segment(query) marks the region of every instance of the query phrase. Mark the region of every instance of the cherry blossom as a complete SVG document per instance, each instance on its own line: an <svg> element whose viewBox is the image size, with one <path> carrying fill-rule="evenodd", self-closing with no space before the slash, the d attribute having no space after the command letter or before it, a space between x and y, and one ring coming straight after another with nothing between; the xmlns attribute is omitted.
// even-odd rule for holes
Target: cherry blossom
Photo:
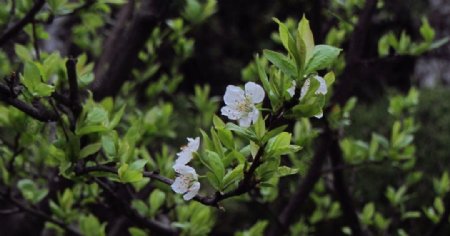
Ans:
<svg viewBox="0 0 450 236"><path fill-rule="evenodd" d="M263 88L259 85L253 82L249 82L245 84L245 92L242 88L232 85L227 86L226 91L224 97L224 101L227 106L222 107L221 111L222 115L226 116L232 120L238 120L240 127L248 127L257 120L259 116L259 112L255 105L262 102L264 98L265 94Z"/></svg>

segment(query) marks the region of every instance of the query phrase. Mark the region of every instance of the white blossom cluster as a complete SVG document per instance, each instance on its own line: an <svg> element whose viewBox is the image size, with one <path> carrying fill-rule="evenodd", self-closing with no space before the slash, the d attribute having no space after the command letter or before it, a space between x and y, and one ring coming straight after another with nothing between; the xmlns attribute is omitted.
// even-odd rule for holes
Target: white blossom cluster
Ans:
<svg viewBox="0 0 450 236"><path fill-rule="evenodd" d="M191 161L193 157L193 153L198 151L200 143L200 137L194 138L188 138L188 144L180 149L182 150L177 154L177 158L173 166L173 168L178 175L175 180L171 186L173 191L179 194L183 194L183 200L190 200L196 196L200 188L200 182L198 182L198 175L195 170L195 169L187 165Z"/></svg>

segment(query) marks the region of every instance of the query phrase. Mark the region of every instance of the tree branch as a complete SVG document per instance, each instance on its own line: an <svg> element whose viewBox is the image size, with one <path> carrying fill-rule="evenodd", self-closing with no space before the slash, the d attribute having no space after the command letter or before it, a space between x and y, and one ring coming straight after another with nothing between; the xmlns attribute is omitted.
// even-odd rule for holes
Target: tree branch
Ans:
<svg viewBox="0 0 450 236"><path fill-rule="evenodd" d="M149 0L142 1L137 11L129 22L127 18L135 7L132 0L124 7L121 21L116 26L113 32L107 40L102 55L96 64L95 73L95 80L92 84L91 88L94 94L95 100L100 100L105 97L116 95L122 85L130 76L140 50L144 47L147 40L151 33L153 28L159 24L165 15L169 5L173 1L165 0Z"/></svg>
<svg viewBox="0 0 450 236"><path fill-rule="evenodd" d="M45 0L37 0L33 6L28 12L23 19L22 19L10 28L5 31L0 37L0 47L4 45L4 44L18 33L28 24L32 22L35 16L41 9L44 5L45 4Z"/></svg>
<svg viewBox="0 0 450 236"><path fill-rule="evenodd" d="M71 126L72 132L75 128L75 124L80 114L82 108L81 105L79 95L78 83L76 69L76 65L77 61L74 57L69 57L66 63L66 68L68 77L69 85L69 92L70 108L72 112L73 116L73 119L71 123Z"/></svg>
<svg viewBox="0 0 450 236"><path fill-rule="evenodd" d="M57 120L57 115L53 112L49 110L47 110L43 104L39 102L35 102L33 106L20 100L16 98L11 93L10 89L4 85L0 84L0 100L4 101L6 103L15 107L30 116L37 120L44 122L55 121Z"/></svg>

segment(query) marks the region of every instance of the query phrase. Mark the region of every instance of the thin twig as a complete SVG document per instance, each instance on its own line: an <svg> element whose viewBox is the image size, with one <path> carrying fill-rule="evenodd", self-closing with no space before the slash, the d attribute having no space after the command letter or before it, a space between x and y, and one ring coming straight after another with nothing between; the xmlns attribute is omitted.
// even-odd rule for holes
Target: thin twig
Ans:
<svg viewBox="0 0 450 236"><path fill-rule="evenodd" d="M14 25L8 29L6 30L4 34L0 36L0 47L22 30L26 25L32 22L35 16L41 9L44 5L45 4L45 0L37 0L33 6L27 13L24 18L19 21Z"/></svg>

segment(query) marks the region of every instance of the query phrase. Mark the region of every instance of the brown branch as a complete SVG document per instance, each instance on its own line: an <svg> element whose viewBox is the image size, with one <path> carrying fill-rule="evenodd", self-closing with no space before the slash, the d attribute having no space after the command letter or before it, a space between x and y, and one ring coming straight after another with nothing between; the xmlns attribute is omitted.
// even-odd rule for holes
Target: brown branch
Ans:
<svg viewBox="0 0 450 236"><path fill-rule="evenodd" d="M37 120L44 122L55 121L57 120L57 116L53 111L47 110L43 104L39 102L34 102L34 105L31 105L21 100L16 98L11 92L9 88L4 85L0 84L0 100L6 103L15 107L30 116Z"/></svg>
<svg viewBox="0 0 450 236"><path fill-rule="evenodd" d="M72 111L71 128L72 132L75 128L76 122L81 112L82 108L79 96L78 82L77 78L76 67L77 60L73 57L69 57L66 63L66 67L69 84L69 90L70 110Z"/></svg>
<svg viewBox="0 0 450 236"><path fill-rule="evenodd" d="M100 58L96 63L95 74L95 80L91 87L95 100L100 100L105 97L116 95L125 81L130 78L131 72L136 61L139 52L144 46L153 29L161 22L165 15L169 5L173 1L165 0L149 0L142 1L136 12L130 20L128 20L130 13L134 8L134 1L130 1L123 9L121 13L121 17L113 32L107 40L105 44L106 45Z"/></svg>
<svg viewBox="0 0 450 236"><path fill-rule="evenodd" d="M37 0L33 6L27 13L24 18L19 21L14 25L5 31L0 37L0 47L4 45L6 42L12 38L18 33L28 24L32 22L35 16L41 9L44 5L45 4L45 0Z"/></svg>

